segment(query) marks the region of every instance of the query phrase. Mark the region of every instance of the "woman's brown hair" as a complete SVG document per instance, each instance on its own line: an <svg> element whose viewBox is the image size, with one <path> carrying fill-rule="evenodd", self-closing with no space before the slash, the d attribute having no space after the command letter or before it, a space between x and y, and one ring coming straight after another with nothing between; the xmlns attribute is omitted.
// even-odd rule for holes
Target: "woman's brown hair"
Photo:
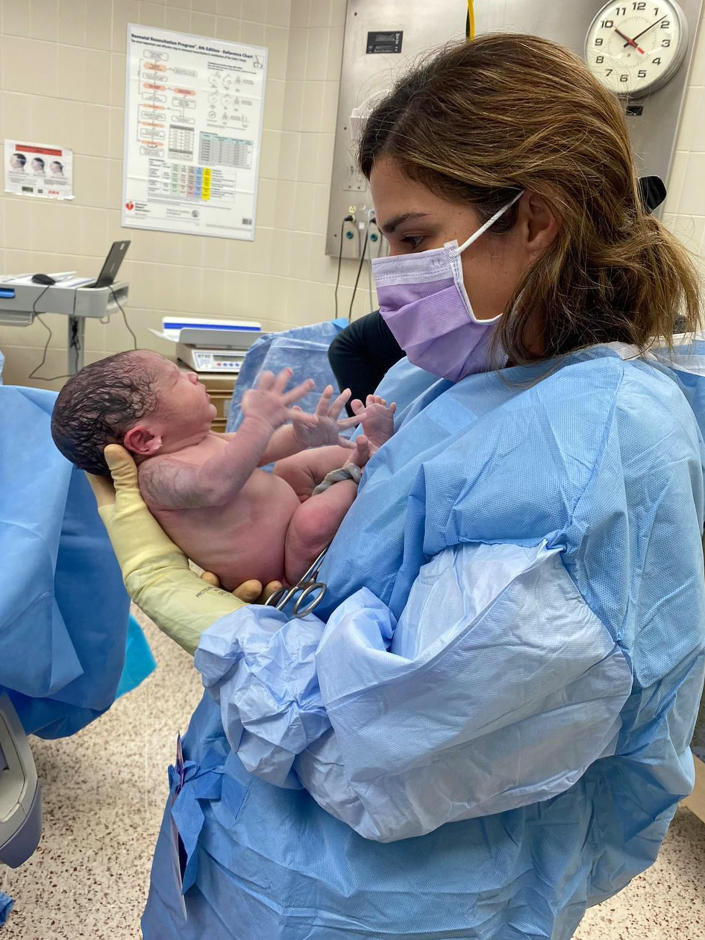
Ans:
<svg viewBox="0 0 705 940"><path fill-rule="evenodd" d="M590 344L619 340L645 349L657 338L670 345L675 326L686 333L698 328L700 284L687 252L670 233L641 207L623 103L599 84L576 54L548 40L520 34L491 34L443 51L402 78L370 115L360 143L359 164L368 179L378 156L392 157L407 176L449 200L471 203L486 220L521 188L544 197L559 221L559 232L552 245L525 275L500 322L497 339L512 362L521 363L562 354ZM527 348L528 323L544 337L542 354ZM500 235L515 223L515 206L488 231Z"/></svg>

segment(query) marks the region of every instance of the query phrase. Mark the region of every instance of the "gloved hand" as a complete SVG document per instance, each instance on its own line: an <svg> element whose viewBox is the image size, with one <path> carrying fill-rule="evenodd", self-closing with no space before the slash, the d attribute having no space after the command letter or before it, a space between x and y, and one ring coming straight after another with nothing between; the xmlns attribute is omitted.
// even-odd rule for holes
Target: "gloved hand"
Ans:
<svg viewBox="0 0 705 940"><path fill-rule="evenodd" d="M139 491L136 465L128 452L119 445L109 445L105 450L105 457L111 472L114 485L104 477L86 474L97 501L99 513L112 543L128 593L138 606L169 636L187 651L193 653L198 645L202 632L218 619L244 606L244 602L231 594L205 583L189 567L188 560L179 547L171 541L149 511Z"/></svg>
<svg viewBox="0 0 705 940"><path fill-rule="evenodd" d="M269 582L263 587L262 583L256 579L250 579L242 583L231 592L234 596L248 603L258 603L262 604L273 594L280 590L284 586L281 581L273 581ZM216 587L220 587L220 580L215 573L208 571L203 571L199 577L209 584Z"/></svg>

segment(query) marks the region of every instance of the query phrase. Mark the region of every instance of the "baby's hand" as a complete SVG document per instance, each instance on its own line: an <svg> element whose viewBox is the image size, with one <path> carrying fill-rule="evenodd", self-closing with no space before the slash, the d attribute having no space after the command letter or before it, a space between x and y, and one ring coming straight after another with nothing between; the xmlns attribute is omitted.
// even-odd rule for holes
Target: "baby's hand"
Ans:
<svg viewBox="0 0 705 940"><path fill-rule="evenodd" d="M356 399L350 404L357 418L361 420L364 433L369 443L370 457L385 443L394 435L394 414L396 410L396 402L388 406L383 398L373 395L368 395L364 407L362 401Z"/></svg>
<svg viewBox="0 0 705 940"><path fill-rule="evenodd" d="M290 406L309 392L316 384L309 378L285 393L285 389L293 373L291 369L285 368L276 376L270 371L263 372L258 379L256 387L245 392L242 401L241 409L244 416L257 419L269 425L272 431L289 421L295 418L302 424L314 425L317 421L314 417Z"/></svg>
<svg viewBox="0 0 705 940"><path fill-rule="evenodd" d="M315 424L306 423L303 419L313 417L296 408L292 409L296 415L292 418L294 434L303 447L307 447L331 445L340 445L350 448L354 446L350 441L340 435L340 430L357 425L361 419L356 416L339 419L340 414L350 397L351 393L349 389L345 389L332 401L334 391L332 386L328 384L321 395L315 411Z"/></svg>

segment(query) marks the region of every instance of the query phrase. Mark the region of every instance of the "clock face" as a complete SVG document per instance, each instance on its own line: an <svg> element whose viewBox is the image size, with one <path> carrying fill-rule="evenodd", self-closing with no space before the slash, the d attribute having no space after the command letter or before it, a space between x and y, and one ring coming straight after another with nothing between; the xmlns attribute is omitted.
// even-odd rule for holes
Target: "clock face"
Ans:
<svg viewBox="0 0 705 940"><path fill-rule="evenodd" d="M687 48L686 20L678 4L670 0L630 0L624 3L609 3L603 6L592 22L586 37L585 56L588 67L598 80L616 94L638 97L648 94L668 81L678 69Z"/></svg>

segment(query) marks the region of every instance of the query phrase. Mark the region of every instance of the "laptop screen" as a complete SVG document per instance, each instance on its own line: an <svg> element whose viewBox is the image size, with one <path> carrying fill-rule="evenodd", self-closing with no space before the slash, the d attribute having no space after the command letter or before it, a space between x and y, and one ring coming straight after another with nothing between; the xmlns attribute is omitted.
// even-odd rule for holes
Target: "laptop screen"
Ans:
<svg viewBox="0 0 705 940"><path fill-rule="evenodd" d="M108 253L100 272L95 282L89 286L96 288L109 286L113 284L128 248L131 242L129 240L113 242Z"/></svg>

